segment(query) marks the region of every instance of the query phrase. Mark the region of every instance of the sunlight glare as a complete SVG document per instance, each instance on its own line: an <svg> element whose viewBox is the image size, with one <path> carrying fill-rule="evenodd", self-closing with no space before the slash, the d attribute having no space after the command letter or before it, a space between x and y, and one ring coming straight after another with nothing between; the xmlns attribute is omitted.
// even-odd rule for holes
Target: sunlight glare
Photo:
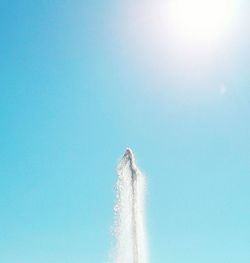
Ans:
<svg viewBox="0 0 250 263"><path fill-rule="evenodd" d="M169 9L169 15L170 21L173 26L173 29L183 41L202 43L209 44L213 42L222 36L230 27L234 14L234 5L233 0L174 0L170 2Z"/></svg>

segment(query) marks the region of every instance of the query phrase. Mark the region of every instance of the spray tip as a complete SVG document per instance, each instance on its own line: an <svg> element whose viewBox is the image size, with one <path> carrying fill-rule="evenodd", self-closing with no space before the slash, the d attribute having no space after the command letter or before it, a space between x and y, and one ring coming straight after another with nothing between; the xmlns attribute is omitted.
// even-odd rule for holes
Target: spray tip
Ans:
<svg viewBox="0 0 250 263"><path fill-rule="evenodd" d="M126 150L124 156L129 156L127 157L133 158L133 150L132 152L131 148L126 148Z"/></svg>
<svg viewBox="0 0 250 263"><path fill-rule="evenodd" d="M126 148L126 150L124 154L123 159L125 162L129 162L134 168L135 165L135 158L132 150L130 149L132 148Z"/></svg>

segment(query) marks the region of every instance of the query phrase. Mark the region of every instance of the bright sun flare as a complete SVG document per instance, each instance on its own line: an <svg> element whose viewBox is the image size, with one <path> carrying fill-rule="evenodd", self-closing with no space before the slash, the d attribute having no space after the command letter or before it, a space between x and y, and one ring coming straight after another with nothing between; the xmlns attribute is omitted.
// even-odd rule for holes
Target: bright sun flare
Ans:
<svg viewBox="0 0 250 263"><path fill-rule="evenodd" d="M196 42L202 44L208 44L213 42L222 36L231 26L234 14L234 5L233 0L174 0L170 2L169 9L169 15L170 21L173 26L173 29L179 36L183 41Z"/></svg>

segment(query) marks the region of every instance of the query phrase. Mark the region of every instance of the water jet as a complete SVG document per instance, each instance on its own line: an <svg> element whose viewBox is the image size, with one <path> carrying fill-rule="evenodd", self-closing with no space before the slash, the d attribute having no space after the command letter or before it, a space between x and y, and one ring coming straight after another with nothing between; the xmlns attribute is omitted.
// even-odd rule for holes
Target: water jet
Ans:
<svg viewBox="0 0 250 263"><path fill-rule="evenodd" d="M145 226L144 203L145 177L139 169L136 164L134 155L131 149L127 148L118 166L117 171L118 177L116 187L117 200L115 207L115 232L116 242L114 263L148 263L147 247Z"/></svg>

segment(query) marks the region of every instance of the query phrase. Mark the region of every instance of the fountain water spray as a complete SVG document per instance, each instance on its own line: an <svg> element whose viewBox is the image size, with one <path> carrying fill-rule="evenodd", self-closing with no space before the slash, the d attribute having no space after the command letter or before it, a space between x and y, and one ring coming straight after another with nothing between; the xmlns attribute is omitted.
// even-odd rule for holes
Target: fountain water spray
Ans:
<svg viewBox="0 0 250 263"><path fill-rule="evenodd" d="M147 247L146 240L144 209L144 200L145 180L143 175L137 167L135 161L133 153L131 149L127 149L123 157L118 166L117 197L117 202L115 208L115 234L116 238L115 257L115 263L148 263Z"/></svg>

